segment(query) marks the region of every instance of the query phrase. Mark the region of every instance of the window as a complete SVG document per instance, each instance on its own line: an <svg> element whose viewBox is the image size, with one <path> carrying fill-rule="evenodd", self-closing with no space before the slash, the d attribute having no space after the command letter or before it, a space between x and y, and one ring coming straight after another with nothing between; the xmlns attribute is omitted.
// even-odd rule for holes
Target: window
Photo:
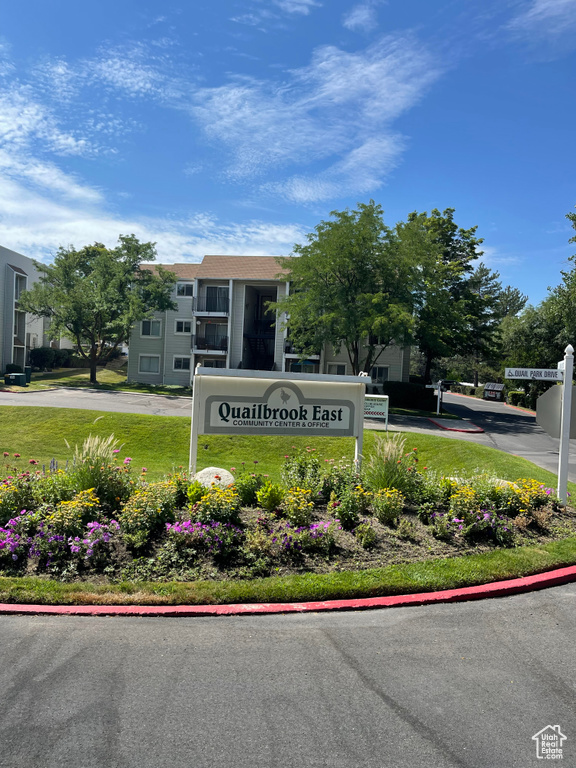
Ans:
<svg viewBox="0 0 576 768"><path fill-rule="evenodd" d="M225 359L215 359L213 360L205 360L200 364L204 367L219 368L225 368Z"/></svg>
<svg viewBox="0 0 576 768"><path fill-rule="evenodd" d="M331 363L333 364L328 364L328 369L327 373L334 375L346 375L346 364L337 364Z"/></svg>
<svg viewBox="0 0 576 768"><path fill-rule="evenodd" d="M177 297L193 297L193 283L178 283L176 287L176 293Z"/></svg>
<svg viewBox="0 0 576 768"><path fill-rule="evenodd" d="M160 356L156 355L139 355L139 373L150 373L155 374L159 373L160 367Z"/></svg>
<svg viewBox="0 0 576 768"><path fill-rule="evenodd" d="M176 357L175 355L173 365L173 370L179 370L190 371L190 357L182 357L180 356Z"/></svg>
<svg viewBox="0 0 576 768"><path fill-rule="evenodd" d="M161 320L143 320L141 323L141 336L154 337L160 337L161 333Z"/></svg>
<svg viewBox="0 0 576 768"><path fill-rule="evenodd" d="M228 287L222 286L207 286L206 291L206 311L211 312L228 312Z"/></svg>
<svg viewBox="0 0 576 768"><path fill-rule="evenodd" d="M175 333L180 334L190 334L192 331L192 320L177 320L175 324Z"/></svg>
<svg viewBox="0 0 576 768"><path fill-rule="evenodd" d="M388 366L373 366L371 373L371 378L373 382L378 383L382 383L388 380Z"/></svg>
<svg viewBox="0 0 576 768"><path fill-rule="evenodd" d="M319 364L315 362L311 361L305 361L301 362L297 361L290 361L290 372L303 373L310 373L314 374L319 372Z"/></svg>

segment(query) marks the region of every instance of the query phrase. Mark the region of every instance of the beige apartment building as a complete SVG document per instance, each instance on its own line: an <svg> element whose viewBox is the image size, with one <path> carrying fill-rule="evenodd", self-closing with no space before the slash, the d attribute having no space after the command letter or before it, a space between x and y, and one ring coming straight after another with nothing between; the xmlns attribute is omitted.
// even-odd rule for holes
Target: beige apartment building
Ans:
<svg viewBox="0 0 576 768"><path fill-rule="evenodd" d="M189 385L198 363L205 367L350 375L352 370L344 349L338 354L328 347L302 361L291 345L286 332L276 320L276 315L267 308L268 302L276 302L287 293L290 284L281 278L281 270L275 258L270 256L228 256L206 255L201 262L163 265L178 277L173 296L178 309L159 313L135 326L129 343L128 380L150 384ZM387 381L408 381L409 365L409 349L392 346L383 351L371 373L374 385Z"/></svg>

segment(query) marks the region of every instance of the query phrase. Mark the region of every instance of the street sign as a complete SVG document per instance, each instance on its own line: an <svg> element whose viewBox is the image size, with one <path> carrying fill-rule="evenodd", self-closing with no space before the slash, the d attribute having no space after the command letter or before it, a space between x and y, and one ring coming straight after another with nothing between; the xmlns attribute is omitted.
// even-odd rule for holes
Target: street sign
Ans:
<svg viewBox="0 0 576 768"><path fill-rule="evenodd" d="M505 378L510 379L523 379L541 381L563 381L563 370L553 369L521 368L505 368Z"/></svg>
<svg viewBox="0 0 576 768"><path fill-rule="evenodd" d="M564 387L560 386L553 386L537 399L536 410L536 421L551 437L560 438L561 422L562 396ZM576 438L576 389L572 388L572 403L570 425L570 438Z"/></svg>

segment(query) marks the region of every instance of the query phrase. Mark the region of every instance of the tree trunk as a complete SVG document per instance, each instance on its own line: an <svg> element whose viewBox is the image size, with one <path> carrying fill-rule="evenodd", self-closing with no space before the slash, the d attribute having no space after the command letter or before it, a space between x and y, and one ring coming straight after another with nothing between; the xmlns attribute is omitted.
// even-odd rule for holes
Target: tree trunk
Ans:
<svg viewBox="0 0 576 768"><path fill-rule="evenodd" d="M90 384L97 384L97 364L96 349L91 347L90 354Z"/></svg>
<svg viewBox="0 0 576 768"><path fill-rule="evenodd" d="M430 351L425 351L425 360L424 383L427 384L432 384L431 375L431 367L433 359L432 355Z"/></svg>

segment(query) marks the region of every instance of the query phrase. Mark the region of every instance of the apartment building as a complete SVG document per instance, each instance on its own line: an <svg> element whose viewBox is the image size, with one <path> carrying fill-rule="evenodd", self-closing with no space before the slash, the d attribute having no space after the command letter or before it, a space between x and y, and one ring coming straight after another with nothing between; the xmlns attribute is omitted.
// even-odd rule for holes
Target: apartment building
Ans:
<svg viewBox="0 0 576 768"><path fill-rule="evenodd" d="M8 364L17 364L23 369L29 363L29 350L44 344L44 319L31 316L19 308L19 297L23 291L28 289L39 279L32 259L4 247L0 246L0 373L4 373Z"/></svg>
<svg viewBox="0 0 576 768"><path fill-rule="evenodd" d="M159 313L135 326L129 343L128 380L153 384L189 385L198 363L205 367L340 374L353 374L344 350L336 356L332 349L326 348L304 360L300 359L268 305L286 295L290 284L282 279L280 267L273 256L228 256L206 255L202 262L166 265L178 277L173 297L178 309ZM387 380L408 381L409 348L390 347L383 352L372 372L373 383L377 384Z"/></svg>

